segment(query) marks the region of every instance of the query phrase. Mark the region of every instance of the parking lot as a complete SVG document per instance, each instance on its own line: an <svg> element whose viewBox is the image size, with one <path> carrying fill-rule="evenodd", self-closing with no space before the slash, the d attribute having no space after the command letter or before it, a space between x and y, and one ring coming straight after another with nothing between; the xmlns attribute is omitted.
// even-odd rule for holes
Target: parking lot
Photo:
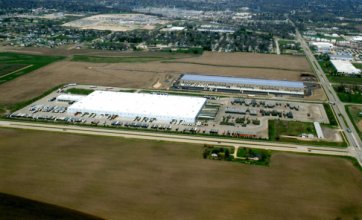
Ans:
<svg viewBox="0 0 362 220"><path fill-rule="evenodd" d="M120 92L143 92L141 91L131 91L120 88L70 84L58 90L11 114L10 118L74 124L100 126L107 126L121 128L127 128L155 130L186 133L196 133L216 135L222 135L238 137L261 138L268 138L268 119L293 120L307 122L312 122L317 121L321 123L329 123L322 104L300 103L296 103L281 101L259 100L251 99L207 97L208 99L207 103L201 112L196 123L185 123L184 121L173 120L169 122L160 121L156 118L136 117L131 119L122 117L118 115L87 113L89 112L79 112L72 114L67 112L68 107L74 103L80 96L69 94L69 101L60 98L67 94L67 90L71 88L84 89L113 91Z"/></svg>

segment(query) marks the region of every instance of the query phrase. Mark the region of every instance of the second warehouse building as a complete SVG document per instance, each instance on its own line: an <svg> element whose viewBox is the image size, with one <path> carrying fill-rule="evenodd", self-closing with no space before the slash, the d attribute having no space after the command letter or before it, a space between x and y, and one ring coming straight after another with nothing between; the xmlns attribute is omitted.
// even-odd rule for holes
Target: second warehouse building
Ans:
<svg viewBox="0 0 362 220"><path fill-rule="evenodd" d="M206 103L206 98L179 96L150 94L142 93L131 93L104 91L94 91L94 92L68 107L68 113L75 113L79 112L84 113L106 114L111 115L117 115L122 118L131 119L138 117L156 118L158 120L163 121L182 120L189 123L195 123L199 114Z"/></svg>
<svg viewBox="0 0 362 220"><path fill-rule="evenodd" d="M233 77L219 76L205 75L185 74L181 76L181 77L174 86L177 88L185 89L202 90L229 92L237 92L249 94L268 94L285 95L300 96L304 96L304 92L305 88L303 83L304 82L275 80L259 79L245 78Z"/></svg>

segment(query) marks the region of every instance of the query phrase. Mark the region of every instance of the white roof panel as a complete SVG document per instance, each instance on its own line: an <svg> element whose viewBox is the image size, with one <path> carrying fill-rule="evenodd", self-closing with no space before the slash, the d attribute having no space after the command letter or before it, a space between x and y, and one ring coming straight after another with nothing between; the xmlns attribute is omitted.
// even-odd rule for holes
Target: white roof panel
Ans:
<svg viewBox="0 0 362 220"><path fill-rule="evenodd" d="M215 76L207 75L202 75L186 74L182 76L181 80L190 81L200 81L216 83L235 84L255 85L258 86L274 86L278 87L297 88L304 88L304 84L303 82L291 81L273 80L261 79L243 78L237 77Z"/></svg>
<svg viewBox="0 0 362 220"><path fill-rule="evenodd" d="M79 101L86 97L87 96L81 95L66 94L62 94L56 97L58 98L56 98L59 102L59 100L64 101Z"/></svg>
<svg viewBox="0 0 362 220"><path fill-rule="evenodd" d="M353 65L350 61L340 60L331 60L331 62L334 66L336 68L337 72L349 74L357 74L361 73L361 71L355 67Z"/></svg>
<svg viewBox="0 0 362 220"><path fill-rule="evenodd" d="M101 114L116 114L125 117L133 117L137 116L144 117L154 117L161 120L170 120L174 119L181 120L193 121L197 116L206 102L206 98L194 97L150 94L142 93L130 93L106 91L95 91L88 96L72 105L67 109L71 112L85 112Z"/></svg>

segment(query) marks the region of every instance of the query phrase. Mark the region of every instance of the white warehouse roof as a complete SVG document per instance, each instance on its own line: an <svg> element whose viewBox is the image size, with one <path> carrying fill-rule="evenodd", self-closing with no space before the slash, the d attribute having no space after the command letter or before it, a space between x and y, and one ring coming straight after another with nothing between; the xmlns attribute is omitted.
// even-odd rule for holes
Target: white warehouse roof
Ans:
<svg viewBox="0 0 362 220"><path fill-rule="evenodd" d="M196 118L206 102L206 98L179 96L138 93L129 93L105 91L95 91L78 102L75 103L68 108L68 113L83 112L102 114L113 114L125 118L132 119L138 116L141 117L156 118L161 121L171 121L172 119L181 120L191 123L195 122Z"/></svg>
<svg viewBox="0 0 362 220"><path fill-rule="evenodd" d="M333 64L337 71L338 72L348 74L357 74L361 73L361 71L355 67L353 65L350 61L338 60L331 60L332 64Z"/></svg>
<svg viewBox="0 0 362 220"><path fill-rule="evenodd" d="M86 97L87 96L82 95L78 95L66 94L62 94L58 96L57 96L56 100L59 101L71 102L74 101L74 102L79 101Z"/></svg>
<svg viewBox="0 0 362 220"><path fill-rule="evenodd" d="M356 36L351 39L354 41L362 41L362 36Z"/></svg>
<svg viewBox="0 0 362 220"><path fill-rule="evenodd" d="M321 127L319 122L314 122L314 126L318 137L320 139L324 139L324 136L323 131Z"/></svg>
<svg viewBox="0 0 362 220"><path fill-rule="evenodd" d="M331 43L327 42L311 42L311 44L318 47L328 48L332 48L335 46Z"/></svg>

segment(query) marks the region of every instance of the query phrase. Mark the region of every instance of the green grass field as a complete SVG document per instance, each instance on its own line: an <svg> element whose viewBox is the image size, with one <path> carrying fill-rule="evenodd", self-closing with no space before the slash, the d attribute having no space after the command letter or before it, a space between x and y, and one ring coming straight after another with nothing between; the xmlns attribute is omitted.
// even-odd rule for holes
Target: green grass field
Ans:
<svg viewBox="0 0 362 220"><path fill-rule="evenodd" d="M292 40L291 40L282 39L278 40L279 45L282 46L293 43L298 43L296 41Z"/></svg>
<svg viewBox="0 0 362 220"><path fill-rule="evenodd" d="M354 66L359 69L362 69L362 63L353 63Z"/></svg>
<svg viewBox="0 0 362 220"><path fill-rule="evenodd" d="M269 120L269 140L273 141L277 141L296 144L307 144L315 146L319 146L340 147L347 147L347 144L344 142L339 142L319 141L305 141L294 138L299 136L304 133L305 134L312 134L316 137L316 132L313 123L307 122L290 121L274 120ZM287 136L295 136L293 137L285 137Z"/></svg>
<svg viewBox="0 0 362 220"><path fill-rule="evenodd" d="M354 84L361 85L362 83L362 78L357 77L341 76L335 76L327 75L328 78L330 82L334 83L349 84Z"/></svg>
<svg viewBox="0 0 362 220"><path fill-rule="evenodd" d="M269 121L269 126L272 125L272 127L276 130L270 138L272 140L277 140L279 135L280 136L286 135L289 136L298 136L302 134L303 133L312 134L316 135L316 132L313 123L302 122L294 121L273 120Z"/></svg>
<svg viewBox="0 0 362 220"><path fill-rule="evenodd" d="M351 103L362 103L362 94L354 94L338 92L337 93L338 96L342 102Z"/></svg>
<svg viewBox="0 0 362 220"><path fill-rule="evenodd" d="M297 42L293 40L289 40L281 39L282 40L278 40L279 47L280 47L282 55L283 54L288 54L292 51L299 52L303 52L302 48L300 47L300 43ZM292 44L296 45L296 46L292 48L292 47L288 45Z"/></svg>
<svg viewBox="0 0 362 220"><path fill-rule="evenodd" d="M130 57L123 56L116 57L114 56L105 57L107 56L98 56L78 55L74 55L72 59L72 61L79 62L83 62L102 63L141 63L157 61L163 61L172 59L173 58L159 56L161 57L155 56L150 57L144 56L135 57L129 56Z"/></svg>
<svg viewBox="0 0 362 220"><path fill-rule="evenodd" d="M359 135L362 139L362 115L360 115L360 112L362 112L362 106L352 105L348 105L347 107L346 105L346 110L356 129L359 133Z"/></svg>
<svg viewBox="0 0 362 220"><path fill-rule="evenodd" d="M318 62L322 69L325 74L330 75L331 75L331 74L336 72L336 70L332 63L329 61L322 60L318 60Z"/></svg>
<svg viewBox="0 0 362 220"><path fill-rule="evenodd" d="M93 92L95 91L91 89L87 89L73 88L69 88L71 89L67 89L66 92L67 93L81 95L88 95L92 93Z"/></svg>
<svg viewBox="0 0 362 220"><path fill-rule="evenodd" d="M10 64L0 63L0 77L15 71L25 67L29 65L22 64L18 64L14 63L15 64Z"/></svg>
<svg viewBox="0 0 362 220"><path fill-rule="evenodd" d="M6 53L0 53L0 84L1 84L14 79L20 76L28 73L54 62L61 60L64 57L56 56L47 56L35 55L23 54L4 52Z"/></svg>
<svg viewBox="0 0 362 220"><path fill-rule="evenodd" d="M330 105L331 104L324 103L323 105L325 110L331 126L337 126L338 124L337 120Z"/></svg>

